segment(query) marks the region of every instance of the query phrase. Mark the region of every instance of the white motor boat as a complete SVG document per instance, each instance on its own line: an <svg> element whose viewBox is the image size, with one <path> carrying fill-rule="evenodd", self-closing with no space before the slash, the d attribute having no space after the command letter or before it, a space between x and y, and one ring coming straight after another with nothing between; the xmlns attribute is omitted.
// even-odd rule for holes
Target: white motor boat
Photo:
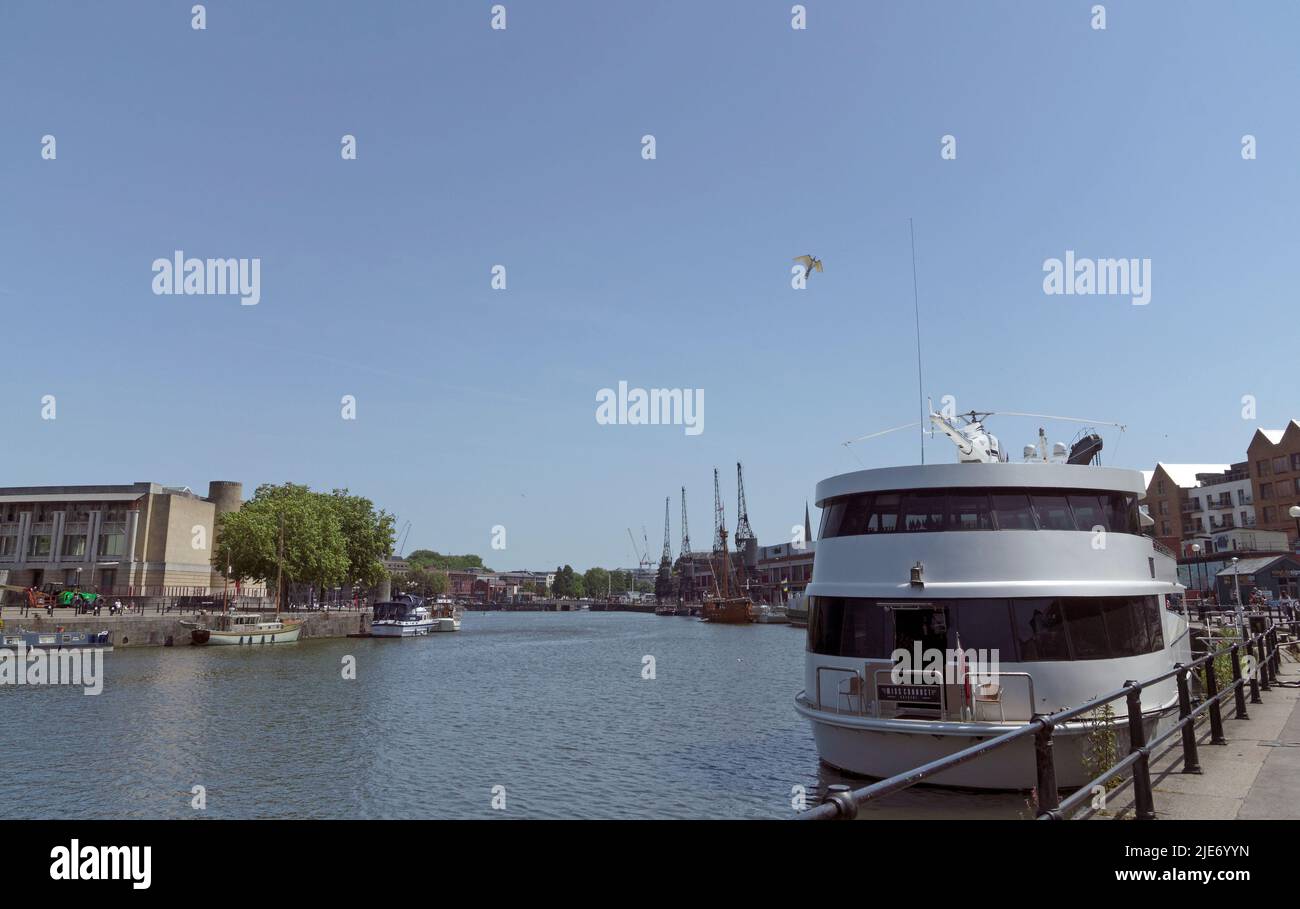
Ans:
<svg viewBox="0 0 1300 909"><path fill-rule="evenodd" d="M370 632L373 637L400 637L423 636L435 631L437 622L426 606L423 598L409 594L400 594L389 601L375 604Z"/></svg>
<svg viewBox="0 0 1300 909"><path fill-rule="evenodd" d="M444 596L440 596L432 603L431 614L434 622L433 631L442 632L448 632L459 631L461 627L461 612L456 606L454 601Z"/></svg>
<svg viewBox="0 0 1300 909"><path fill-rule="evenodd" d="M1102 441L1093 433L1069 448L1028 445L1025 463L1009 463L974 412L961 424L935 413L930 420L958 445L960 463L862 470L822 480L816 488L823 519L808 597L809 609L804 690L796 696L795 709L809 721L823 763L865 777L887 778L1022 726L1036 716L1068 708L1191 660L1187 620L1167 607L1180 591L1173 554L1141 531L1152 522L1139 508L1146 489L1141 472L1094 465ZM988 756L964 763L932 778L937 785L1029 790L1036 782L1032 735ZM1054 735L1055 770L1061 787L1079 786L1091 779L1088 762L1099 727L1127 751L1127 719L1122 700L1115 716L1057 726ZM1177 717L1176 681L1172 678L1141 690L1141 704L1148 740Z"/></svg>
<svg viewBox="0 0 1300 909"><path fill-rule="evenodd" d="M191 633L191 643L195 645L255 645L292 643L299 639L304 621L263 620L259 614L230 614L227 629L210 629L202 626L194 628Z"/></svg>

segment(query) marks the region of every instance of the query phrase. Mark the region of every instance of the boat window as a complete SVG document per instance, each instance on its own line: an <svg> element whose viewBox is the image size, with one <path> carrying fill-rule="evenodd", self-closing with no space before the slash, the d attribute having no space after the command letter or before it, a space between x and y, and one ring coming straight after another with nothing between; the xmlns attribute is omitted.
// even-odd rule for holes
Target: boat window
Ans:
<svg viewBox="0 0 1300 909"><path fill-rule="evenodd" d="M1067 498L1074 515L1076 529L1090 531L1099 526L1105 530L1120 529L1111 527L1108 522L1106 510L1103 506L1101 497L1094 494L1072 494Z"/></svg>
<svg viewBox="0 0 1300 909"><path fill-rule="evenodd" d="M991 599L963 599L955 611L957 632L963 650L982 649L997 653L999 660L1014 661L1016 653L1008 600L1001 598Z"/></svg>
<svg viewBox="0 0 1300 909"><path fill-rule="evenodd" d="M905 496L900 514L899 525L904 532L935 532L944 530L945 516L946 494L945 490L920 490L909 493Z"/></svg>
<svg viewBox="0 0 1300 909"><path fill-rule="evenodd" d="M1031 492L1012 489L981 490L957 488L940 488L851 494L824 503L821 539L878 533L974 530L1051 530L1090 531L1099 526L1110 532L1141 534L1137 496L1129 494L1067 489L1047 489Z"/></svg>
<svg viewBox="0 0 1300 909"><path fill-rule="evenodd" d="M1017 642L1019 659L1027 661L1069 660L1068 645L1064 629L1064 618L1058 601L1048 598L1028 598L1013 600L1013 628Z"/></svg>
<svg viewBox="0 0 1300 909"><path fill-rule="evenodd" d="M869 516L865 526L865 534L894 532L898 525L898 514L901 496L896 493L883 493L875 495L872 499Z"/></svg>
<svg viewBox="0 0 1300 909"><path fill-rule="evenodd" d="M1157 596L1146 597L1142 607L1151 636L1151 641L1147 652L1163 649L1164 645L1162 622L1162 614Z"/></svg>
<svg viewBox="0 0 1300 909"><path fill-rule="evenodd" d="M881 659L888 659L892 649L886 644L884 609L874 600L837 597L811 597L808 633L808 647L812 652L829 655Z"/></svg>
<svg viewBox="0 0 1300 909"><path fill-rule="evenodd" d="M1111 650L1115 655L1133 655L1151 651L1149 630L1146 624L1145 614L1142 608L1135 608L1129 598L1113 597L1102 600L1102 611Z"/></svg>
<svg viewBox="0 0 1300 909"><path fill-rule="evenodd" d="M996 493L991 496L993 510L996 517L998 530L1035 530L1036 526L1030 506L1028 494L1022 493L1010 493L1000 494Z"/></svg>
<svg viewBox="0 0 1300 909"><path fill-rule="evenodd" d="M1096 659L1105 658L1112 655L1107 639L1107 629L1103 619L1103 604L1100 598L1073 598L1066 601L1064 605L1072 659Z"/></svg>
<svg viewBox="0 0 1300 909"><path fill-rule="evenodd" d="M988 530L993 528L989 500L989 496L983 493L966 493L955 491L948 496L949 512L947 530Z"/></svg>
<svg viewBox="0 0 1300 909"><path fill-rule="evenodd" d="M958 634L963 648L996 651L1001 662L1020 662L1113 659L1163 650L1162 615L1157 596L1123 596L1114 597L926 599L929 608L904 617L910 622L922 616L945 616L949 645L955 648ZM893 617L879 600L863 598L811 597L807 648L813 653L887 660L892 652L903 611Z"/></svg>
<svg viewBox="0 0 1300 909"><path fill-rule="evenodd" d="M845 499L839 499L831 502L823 511L821 527L819 533L819 538L823 539L846 535L841 533L841 525L849 500Z"/></svg>
<svg viewBox="0 0 1300 909"><path fill-rule="evenodd" d="M848 498L840 527L840 535L859 535L867 532L867 526L870 515L873 496L869 494L862 494Z"/></svg>
<svg viewBox="0 0 1300 909"><path fill-rule="evenodd" d="M1051 530L1074 530L1075 526L1066 495L1035 493L1032 497L1036 516L1040 529Z"/></svg>
<svg viewBox="0 0 1300 909"><path fill-rule="evenodd" d="M1102 494L1102 500L1107 512L1107 525L1112 531L1132 533L1136 534L1141 532L1136 497L1119 493Z"/></svg>

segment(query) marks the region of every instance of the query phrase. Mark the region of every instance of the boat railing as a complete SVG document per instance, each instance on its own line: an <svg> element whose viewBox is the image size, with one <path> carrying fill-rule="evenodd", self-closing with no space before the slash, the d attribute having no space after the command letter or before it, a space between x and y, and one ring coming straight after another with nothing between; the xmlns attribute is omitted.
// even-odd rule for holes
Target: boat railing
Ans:
<svg viewBox="0 0 1300 909"><path fill-rule="evenodd" d="M892 667L878 669L873 672L874 698L873 704L875 717L880 718L880 706L883 699L880 694L881 683L880 678L883 673L890 677L890 684L917 687L937 688L939 692L939 702L937 706L938 716L932 718L943 720L948 717L947 688L942 672L935 670L905 670ZM898 681L903 676L914 679L919 677L919 681ZM937 684L933 679L937 676ZM920 709L930 709L925 706Z"/></svg>
<svg viewBox="0 0 1300 909"><path fill-rule="evenodd" d="M1183 772L1200 773L1195 723L1208 717L1212 745L1227 745L1222 720L1222 705L1231 698L1237 719L1248 719L1247 695L1251 704L1263 704L1260 694L1278 682L1282 647L1296 648L1300 639L1300 621L1272 622L1261 616L1254 634L1146 680L1128 680L1119 688L1074 707L1044 715L1040 713L1019 727L881 781L856 789L843 785L833 785L822 803L799 814L798 819L853 819L862 805L928 780L951 769L1032 737L1034 742L1038 820L1083 819L1098 812L1097 791L1113 795L1125 786L1133 786L1134 818L1145 821L1156 818L1150 763L1181 745ZM1129 753L1064 799L1059 796L1052 739L1056 728L1066 724L1093 721L1112 701L1125 700ZM1144 689L1175 678L1178 692L1178 721L1148 743L1146 724L1151 712L1144 712L1141 699ZM1189 676L1194 673L1204 674L1205 697L1197 707L1192 707ZM1215 660L1225 656L1230 662L1231 680L1218 680ZM1285 632L1290 640L1278 639Z"/></svg>
<svg viewBox="0 0 1300 909"><path fill-rule="evenodd" d="M836 713L853 713L857 715L863 715L865 704L864 699L865 695L862 691L863 675L854 667L818 666L816 671L815 686L815 705L818 710L829 710ZM838 683L836 689L836 700L834 705L827 707L822 700L822 672L846 674L850 677ZM841 710L839 706L841 699L848 698L850 705L852 697L857 697L859 701L859 710ZM846 682L850 684L850 690L846 692L843 687Z"/></svg>
<svg viewBox="0 0 1300 909"><path fill-rule="evenodd" d="M982 671L978 673L969 673L968 677L972 679L970 704L964 705L970 709L969 721L993 723L1026 722L1033 718L1037 703L1032 674L1022 671ZM1018 701L1006 699L1007 687L1002 683L1002 679L1014 679L1024 684L1025 694L1025 710L1021 711L1014 709L1020 705ZM997 704L999 715L996 720L990 717L980 718L977 704ZM992 692L986 692L982 679L994 679ZM965 687L963 683L963 701L965 698Z"/></svg>

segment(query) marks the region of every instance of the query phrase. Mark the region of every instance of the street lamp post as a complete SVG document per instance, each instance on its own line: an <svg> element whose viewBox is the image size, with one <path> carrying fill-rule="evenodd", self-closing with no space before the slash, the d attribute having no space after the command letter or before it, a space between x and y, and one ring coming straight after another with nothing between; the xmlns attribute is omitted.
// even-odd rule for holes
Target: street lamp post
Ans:
<svg viewBox="0 0 1300 909"><path fill-rule="evenodd" d="M1290 506L1288 513L1296 521L1297 533L1297 538L1295 548L1300 549L1300 505Z"/></svg>
<svg viewBox="0 0 1300 909"><path fill-rule="evenodd" d="M1203 625L1204 624L1206 615L1205 594L1201 581L1202 575L1200 568L1201 564L1199 559L1202 548L1199 543L1193 543L1192 548L1195 560L1196 582L1198 593L1198 611Z"/></svg>

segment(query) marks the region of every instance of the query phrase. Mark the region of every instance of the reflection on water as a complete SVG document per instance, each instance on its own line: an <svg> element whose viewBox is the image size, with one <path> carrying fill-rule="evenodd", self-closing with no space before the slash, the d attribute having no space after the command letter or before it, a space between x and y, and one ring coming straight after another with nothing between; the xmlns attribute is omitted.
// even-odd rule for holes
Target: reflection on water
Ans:
<svg viewBox="0 0 1300 909"><path fill-rule="evenodd" d="M688 619L624 613L467 613L461 633L409 640L332 639L261 649L221 647L122 649L106 656L104 694L86 698L79 688L1 688L0 793L8 817L435 818L778 818L791 816L792 787L815 789L847 780L819 765L809 729L791 706L802 679L803 632L784 626L719 626ZM912 789L863 810L867 817L1029 817L1022 796ZM206 787L207 810L191 809L193 786ZM506 811L490 808L494 786L505 786ZM654 656L655 680L641 678L644 656ZM356 680L343 679L344 661L355 656Z"/></svg>

